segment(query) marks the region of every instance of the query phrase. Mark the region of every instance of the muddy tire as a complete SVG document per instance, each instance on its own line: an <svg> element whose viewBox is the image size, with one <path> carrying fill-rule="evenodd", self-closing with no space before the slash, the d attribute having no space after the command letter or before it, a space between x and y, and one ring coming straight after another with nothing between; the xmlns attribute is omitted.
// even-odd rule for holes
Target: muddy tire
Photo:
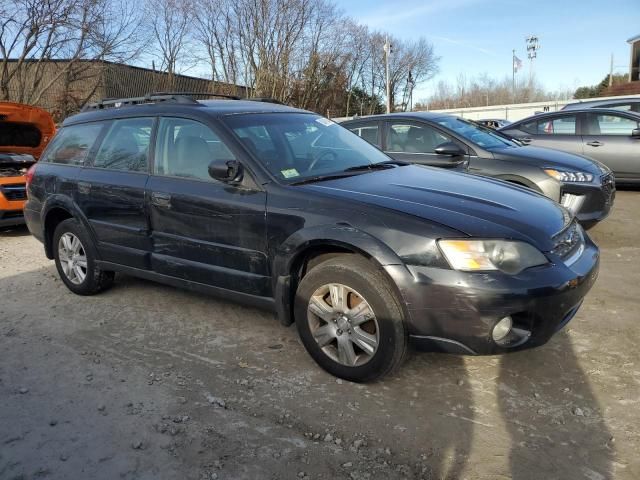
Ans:
<svg viewBox="0 0 640 480"><path fill-rule="evenodd" d="M408 349L408 336L400 301L386 277L368 260L357 255L342 255L329 259L313 267L302 279L297 289L294 308L295 320L302 343L315 361L324 369L335 376L356 382L372 381L392 372L402 364Z"/></svg>
<svg viewBox="0 0 640 480"><path fill-rule="evenodd" d="M91 239L83 226L74 217L61 222L55 229L53 237L53 249L56 267L60 277L69 290L79 295L93 295L109 288L113 283L115 276L114 272L101 270L95 263L97 257L95 248Z"/></svg>

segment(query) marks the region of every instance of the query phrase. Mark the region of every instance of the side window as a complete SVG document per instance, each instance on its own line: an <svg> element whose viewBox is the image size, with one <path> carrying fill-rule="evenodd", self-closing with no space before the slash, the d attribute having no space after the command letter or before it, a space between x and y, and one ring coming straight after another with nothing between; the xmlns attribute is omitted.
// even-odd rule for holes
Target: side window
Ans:
<svg viewBox="0 0 640 480"><path fill-rule="evenodd" d="M149 146L153 124L153 118L129 118L131 119L116 120L112 122L106 135L94 159L93 166L97 168L143 172L147 172Z"/></svg>
<svg viewBox="0 0 640 480"><path fill-rule="evenodd" d="M391 152L418 153L434 153L436 147L444 143L453 140L433 128L425 125L421 125L397 123L391 123L389 126L387 144L387 150Z"/></svg>
<svg viewBox="0 0 640 480"><path fill-rule="evenodd" d="M568 115L566 116L557 117L547 120L542 120L538 122L538 134L551 134L576 135L576 115Z"/></svg>
<svg viewBox="0 0 640 480"><path fill-rule="evenodd" d="M538 133L537 126L538 121L531 121L522 124L518 126L518 129L524 132L532 134L536 134Z"/></svg>
<svg viewBox="0 0 640 480"><path fill-rule="evenodd" d="M640 127L640 122L624 117L616 115L589 113L587 121L587 135L611 135L630 136L632 131Z"/></svg>
<svg viewBox="0 0 640 480"><path fill-rule="evenodd" d="M160 120L156 145L156 157L154 165L154 174L213 181L208 172L208 167L212 160L234 160L235 156L214 132L210 128L199 122L187 119L177 118L161 118Z"/></svg>
<svg viewBox="0 0 640 480"><path fill-rule="evenodd" d="M368 142L376 146L380 147L380 141L379 128L378 123L374 125L369 125L353 126L349 128L350 131L356 134Z"/></svg>
<svg viewBox="0 0 640 480"><path fill-rule="evenodd" d="M623 111L632 111L632 104L628 103L629 104L617 104L613 103L615 104L603 105L598 108L606 108L618 110Z"/></svg>
<svg viewBox="0 0 640 480"><path fill-rule="evenodd" d="M88 153L92 148L104 125L103 123L93 123L89 124L75 125L62 128L55 136L41 161L59 164L72 165L83 165Z"/></svg>

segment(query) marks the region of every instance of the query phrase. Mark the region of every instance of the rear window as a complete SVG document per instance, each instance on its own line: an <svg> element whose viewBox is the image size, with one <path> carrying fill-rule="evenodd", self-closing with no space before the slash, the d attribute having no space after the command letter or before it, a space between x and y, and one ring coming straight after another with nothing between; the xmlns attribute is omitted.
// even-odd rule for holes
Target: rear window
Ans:
<svg viewBox="0 0 640 480"><path fill-rule="evenodd" d="M74 125L65 127L56 134L54 138L41 161L59 164L72 165L83 165L86 158L89 152L95 143L105 123L89 123L91 124Z"/></svg>
<svg viewBox="0 0 640 480"><path fill-rule="evenodd" d="M24 123L4 122L0 122L0 147L27 147L34 148L40 145L42 138L40 130L32 124Z"/></svg>

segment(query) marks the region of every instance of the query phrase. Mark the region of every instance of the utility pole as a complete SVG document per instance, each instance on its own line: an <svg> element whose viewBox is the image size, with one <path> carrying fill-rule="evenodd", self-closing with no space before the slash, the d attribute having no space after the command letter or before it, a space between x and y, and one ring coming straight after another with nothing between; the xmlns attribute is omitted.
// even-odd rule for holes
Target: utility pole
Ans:
<svg viewBox="0 0 640 480"><path fill-rule="evenodd" d="M384 46L385 56L385 61L386 83L386 113L391 113L392 106L391 103L391 88L390 73L389 58L392 52L392 46L389 42L388 37L386 37Z"/></svg>
<svg viewBox="0 0 640 480"><path fill-rule="evenodd" d="M537 53L540 48L539 42L539 38L535 35L531 35L526 38L527 49L528 55L528 59L530 60L530 64L529 77L530 75L529 84L530 88L532 87L533 79L533 69L534 61L537 57Z"/></svg>

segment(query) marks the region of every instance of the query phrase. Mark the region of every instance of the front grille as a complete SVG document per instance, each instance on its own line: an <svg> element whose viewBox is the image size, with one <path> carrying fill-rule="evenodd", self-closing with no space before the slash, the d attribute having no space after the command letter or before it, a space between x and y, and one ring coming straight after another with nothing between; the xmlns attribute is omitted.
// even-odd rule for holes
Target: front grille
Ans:
<svg viewBox="0 0 640 480"><path fill-rule="evenodd" d="M606 174L601 177L601 183L606 205L609 205L611 202L612 194L615 189L615 179L614 175L611 171L610 173Z"/></svg>
<svg viewBox="0 0 640 480"><path fill-rule="evenodd" d="M578 253L581 253L584 248L584 237L582 231L582 229L575 220L570 225L553 238L554 242L554 246L551 252L564 260L568 260Z"/></svg>
<svg viewBox="0 0 640 480"><path fill-rule="evenodd" d="M7 200L12 201L27 200L26 188L26 184L6 184L4 185L0 185L0 191Z"/></svg>

